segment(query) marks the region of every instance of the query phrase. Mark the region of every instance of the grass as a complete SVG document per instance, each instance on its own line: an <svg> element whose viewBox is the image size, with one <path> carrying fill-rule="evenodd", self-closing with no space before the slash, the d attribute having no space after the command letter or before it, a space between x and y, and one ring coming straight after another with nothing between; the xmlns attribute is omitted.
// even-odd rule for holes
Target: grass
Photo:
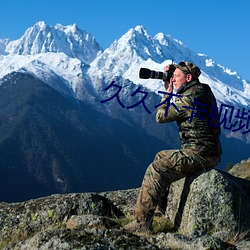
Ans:
<svg viewBox="0 0 250 250"><path fill-rule="evenodd" d="M161 232L172 232L173 230L173 226L172 224L166 217L162 216L155 216L153 220L152 226L153 228L153 233L156 234L160 233ZM118 218L114 219L114 221L122 226L122 227L133 221L134 217L129 215L121 218Z"/></svg>
<svg viewBox="0 0 250 250"><path fill-rule="evenodd" d="M167 218L163 216L155 216L153 222L153 232L157 234L161 232L172 232L174 227L172 223Z"/></svg>
<svg viewBox="0 0 250 250"><path fill-rule="evenodd" d="M122 226L122 227L128 224L133 221L133 217L131 216L124 216L126 217L116 218L112 220L114 221Z"/></svg>
<svg viewBox="0 0 250 250"><path fill-rule="evenodd" d="M238 233L234 235L228 240L227 239L226 243L233 245L240 241L242 241L248 239L249 241L250 237L250 231L245 231L247 232Z"/></svg>

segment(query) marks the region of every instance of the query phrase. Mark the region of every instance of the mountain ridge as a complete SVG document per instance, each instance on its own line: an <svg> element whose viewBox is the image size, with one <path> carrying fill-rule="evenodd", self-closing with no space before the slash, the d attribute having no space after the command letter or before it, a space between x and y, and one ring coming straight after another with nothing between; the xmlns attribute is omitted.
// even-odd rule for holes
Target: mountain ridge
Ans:
<svg viewBox="0 0 250 250"><path fill-rule="evenodd" d="M36 59L32 60L32 55L36 57L38 55L43 56L48 52L52 52L55 61L65 61L65 58L60 58L60 53L64 54L68 57L78 59L80 64L85 65L86 70L83 70L86 74L82 76L78 73L72 74L73 71L69 68L70 74L65 80L69 82L69 89L71 86L70 79L79 77L83 82L86 77L98 88L98 81L103 78L110 80L118 75L128 79L137 85L141 85L156 93L164 88L161 81L143 80L138 78L139 67L148 67L152 69L161 71L166 64L173 62L177 63L183 60L189 60L197 64L202 69L201 81L206 82L211 86L218 100L236 104L240 103L244 106L249 107L250 97L250 83L231 70L215 63L214 60L203 54L199 54L187 48L183 42L162 33L158 33L154 37L150 36L142 25L138 25L127 32L120 38L112 43L109 48L103 50L95 40L93 36L83 30L79 29L76 24L65 26L58 24L49 27L43 20L37 23L32 27L28 28L20 39L13 41L6 39L0 39L1 49L3 55L0 56L0 65L4 69L0 76L1 77L13 71L21 70L23 67L32 72L32 68L37 67L36 63ZM20 57L17 64L9 59L15 55L24 55L23 59ZM66 69L62 69L55 73L62 76ZM48 67L51 67L51 60L48 60ZM27 57L29 62L27 66Z"/></svg>
<svg viewBox="0 0 250 250"><path fill-rule="evenodd" d="M24 34L21 38L14 41L9 41L6 46L6 52L11 54L26 55L34 55L42 53L53 52L57 53L62 52L70 57L75 58L79 58L83 62L90 63L102 49L96 41L94 37L85 31L78 28L76 24L67 26L64 26L60 24L56 24L55 26L51 26L47 25L45 21L39 21L34 26L27 29Z"/></svg>

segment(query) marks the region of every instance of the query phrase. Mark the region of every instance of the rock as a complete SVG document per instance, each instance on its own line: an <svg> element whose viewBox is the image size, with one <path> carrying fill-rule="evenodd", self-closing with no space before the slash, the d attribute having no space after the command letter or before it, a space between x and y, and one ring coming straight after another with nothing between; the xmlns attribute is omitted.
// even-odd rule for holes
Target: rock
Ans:
<svg viewBox="0 0 250 250"><path fill-rule="evenodd" d="M238 177L243 178L249 180L250 180L250 158L246 160L243 160L239 163L233 166L229 171L230 174L235 176Z"/></svg>
<svg viewBox="0 0 250 250"><path fill-rule="evenodd" d="M92 215L72 215L66 223L66 228L69 229L83 229L88 227L89 228L108 228L106 229L113 228L120 228L120 225L109 218L107 217Z"/></svg>
<svg viewBox="0 0 250 250"><path fill-rule="evenodd" d="M249 240L245 240L237 242L236 245L237 250L249 250L250 248L250 240L248 239Z"/></svg>
<svg viewBox="0 0 250 250"><path fill-rule="evenodd" d="M194 176L179 180L171 185L168 196L166 214L175 227L175 233L161 231L152 235L135 235L124 230L120 224L125 215L131 215L140 189L121 190L97 194L93 193L55 195L19 203L0 203L0 249L9 250L30 249L34 250L49 249L53 250L62 249L158 249L166 250L175 249L249 249L249 238L250 220L249 216L250 206L250 181L235 177L227 173L213 169L214 170L197 172ZM154 220L160 225L160 220Z"/></svg>
<svg viewBox="0 0 250 250"><path fill-rule="evenodd" d="M166 214L170 220L175 226L181 234L188 236L195 235L200 236L205 234L209 234L219 238L225 241L242 232L250 231L250 219L249 215L250 207L250 181L235 177L227 173L213 169L213 170L205 172L202 171L197 173L193 176L188 178L182 179L172 184L169 191L168 200L168 205L166 210Z"/></svg>
<svg viewBox="0 0 250 250"><path fill-rule="evenodd" d="M228 249L228 245L220 240L220 239L207 234L199 237L188 237L180 234L172 233L165 233L167 234L162 233L156 239L158 243L157 245L162 249L167 247L171 249L193 250L201 250L208 249L219 250Z"/></svg>
<svg viewBox="0 0 250 250"><path fill-rule="evenodd" d="M77 194L55 195L51 196L19 203L0 203L0 246L16 239L22 240L46 228L55 228L64 227L69 218L73 215L92 215L113 218L118 218L124 215L117 207L112 204L112 202L103 196L93 193L86 193L84 194Z"/></svg>
<svg viewBox="0 0 250 250"><path fill-rule="evenodd" d="M112 201L112 203L120 209L123 213L128 214L132 214L137 198L140 189L138 188L135 189L123 190L114 191L110 192L104 192L99 194L102 195L108 199Z"/></svg>
<svg viewBox="0 0 250 250"><path fill-rule="evenodd" d="M77 249L86 250L109 249L116 250L125 249L132 250L136 249L149 250L157 250L159 249L155 244L150 242L145 237L141 237L119 230L95 229L89 230L88 228L81 230L70 230L64 229L50 230L42 231L21 242L10 244L3 249L6 250L25 250L29 249L36 250L66 250Z"/></svg>

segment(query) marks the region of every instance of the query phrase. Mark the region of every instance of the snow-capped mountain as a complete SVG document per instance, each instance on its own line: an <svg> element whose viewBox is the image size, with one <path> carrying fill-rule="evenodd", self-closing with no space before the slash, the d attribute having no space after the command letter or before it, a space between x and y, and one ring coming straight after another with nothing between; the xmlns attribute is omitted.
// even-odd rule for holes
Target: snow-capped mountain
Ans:
<svg viewBox="0 0 250 250"><path fill-rule="evenodd" d="M4 55L8 54L5 52L6 48L6 46L9 42L9 39L0 39L0 55Z"/></svg>
<svg viewBox="0 0 250 250"><path fill-rule="evenodd" d="M131 29L118 40L116 41L93 61L88 72L91 76L95 72L103 77L111 78L113 76L120 75L130 80L136 84L140 84L157 93L159 90L163 90L163 85L161 80L157 81L151 79L147 80L138 78L138 74L140 67L146 67L158 71L162 71L165 66L172 62L177 63L185 60L193 62L199 66L202 71L200 78L201 81L209 84L212 88L219 102L224 103L238 104L249 107L250 99L250 84L236 73L222 66L217 64L207 56L203 54L197 54L189 49L180 41L162 33L159 33L153 37L149 35L143 26L137 26L133 29Z"/></svg>
<svg viewBox="0 0 250 250"><path fill-rule="evenodd" d="M60 24L56 24L55 26L51 27L42 21L37 23L32 27L27 29L23 36L19 39L8 43L5 50L7 53L21 55L34 55L42 53L53 52L57 53L61 52L72 58L77 58L85 63L90 63L102 49L99 45L95 40L93 36L82 30L77 27L76 24L67 26L63 26Z"/></svg>
<svg viewBox="0 0 250 250"><path fill-rule="evenodd" d="M13 41L6 39L0 40L0 65L2 70L0 76L1 77L14 71L30 72L51 85L56 85L55 81L51 80L52 75L54 80L56 76L62 79L66 87L73 91L74 95L78 98L85 97L86 87L91 90L91 94L97 95L104 91L105 84L109 83L117 76L127 79L137 85L139 84L156 93L160 90L163 90L162 80L140 79L138 75L140 67L146 67L158 71L162 71L164 66L172 62L177 63L184 60L191 61L195 63L201 68L202 72L200 80L209 84L212 88L219 102L249 107L250 99L250 83L240 77L237 73L217 64L210 58L203 54L199 54L189 49L180 41L162 33L158 33L152 38L147 32L143 26L137 26L131 29L119 39L113 42L110 47L103 51L91 34L81 30L75 25L63 26L57 23L54 27L49 26L44 22L38 22L32 27L27 29L24 34L20 39ZM53 86L58 90L61 86Z"/></svg>
<svg viewBox="0 0 250 250"><path fill-rule="evenodd" d="M91 86L91 82L84 74L88 65L98 54L102 52L102 49L91 34L79 29L76 25L63 26L59 23L52 27L48 26L45 22L38 22L32 27L28 28L20 39L11 42L9 39L0 39L0 65L3 70L0 72L0 78L14 71L31 73L39 79L47 83L56 89L65 93L70 93L79 99L84 97L87 89L93 96L93 91Z"/></svg>
<svg viewBox="0 0 250 250"><path fill-rule="evenodd" d="M187 48L184 43L168 35L159 32L153 37L149 35L143 25L132 28L120 38L112 43L109 48L103 51L91 34L81 30L75 25L62 26L60 23L50 27L44 22L38 22L32 27L28 28L20 39L13 41L6 39L0 39L0 63L1 69L0 78L14 71L29 73L61 92L65 93L94 106L101 112L108 112L111 117L122 118L121 114L110 111L111 102L103 104L99 102L115 94L115 88L105 89L113 80L117 81L122 87L119 97L126 106L133 104L140 100L140 96L130 97L140 85L150 93L155 93L158 98L151 99L147 97L146 104L154 108L160 97L157 91L164 91L162 80L140 79L138 74L141 67L146 67L158 71L162 71L165 65L173 62L177 63L185 60L193 62L199 66L202 72L200 80L210 85L219 103L232 104L236 109L243 108L250 109L250 83L231 70L217 64L206 55L197 53ZM139 115L143 121L143 115L136 113L134 118Z"/></svg>
<svg viewBox="0 0 250 250"><path fill-rule="evenodd" d="M0 66L3 70L0 74L0 78L15 71L24 73L28 73L45 82L54 88L59 91L73 96L79 99L83 98L87 92L91 91L90 95L94 95L94 92L91 81L87 78L89 77L84 73L89 66L80 60L76 58L69 57L64 53L58 53L48 52L32 55L22 55L10 54L1 58L0 61ZM91 99L91 96L88 97Z"/></svg>

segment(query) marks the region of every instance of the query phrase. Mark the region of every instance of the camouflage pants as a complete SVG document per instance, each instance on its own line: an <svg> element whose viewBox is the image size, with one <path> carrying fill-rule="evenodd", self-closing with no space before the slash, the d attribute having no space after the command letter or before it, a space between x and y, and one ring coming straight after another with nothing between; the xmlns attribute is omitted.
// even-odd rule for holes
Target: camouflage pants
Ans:
<svg viewBox="0 0 250 250"><path fill-rule="evenodd" d="M158 204L162 199L171 183L195 172L200 169L206 168L210 168L214 167L218 164L220 160L220 156L212 157L201 157L198 152L190 149L182 149L180 150L169 150L161 151L157 153L153 162L149 166L146 171L142 184L140 192L138 196L134 211L135 217L138 221L151 221L153 217L154 212Z"/></svg>

